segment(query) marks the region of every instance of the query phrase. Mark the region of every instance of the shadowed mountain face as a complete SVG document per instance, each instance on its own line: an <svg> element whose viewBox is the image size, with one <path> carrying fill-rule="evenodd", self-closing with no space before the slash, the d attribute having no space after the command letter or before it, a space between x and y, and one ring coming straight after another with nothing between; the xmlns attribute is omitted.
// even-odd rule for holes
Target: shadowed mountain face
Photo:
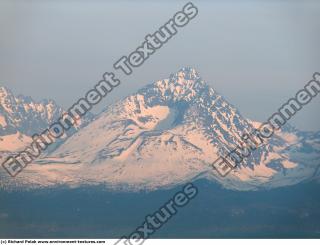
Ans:
<svg viewBox="0 0 320 245"><path fill-rule="evenodd" d="M241 136L245 133L252 133L260 124L243 117L234 106L230 104L204 81L193 68L184 68L174 74L170 75L168 79L157 81L141 89L136 93L123 99L108 107L86 126L71 136L57 149L45 158L29 165L27 169L17 177L14 184L32 187L39 187L66 184L70 185L103 184L117 188L124 186L130 189L157 189L175 185L198 178L205 178L219 183L227 188L242 190L276 187L295 184L305 180L318 178L319 156L319 134L314 134L301 132L288 126L275 134L274 138L260 147L237 168L225 178L220 178L210 165L221 155L225 155L228 149L233 149L237 145L241 145ZM4 177L3 186L8 187L12 186L12 180Z"/></svg>
<svg viewBox="0 0 320 245"><path fill-rule="evenodd" d="M59 106L56 102L52 100L44 99L38 102L29 97L21 95L16 96L8 89L4 87L0 87L0 163L4 162L7 157L15 152L17 152L24 149L31 144L33 134L40 134L58 120L65 112L63 108ZM67 137L71 135L84 126L92 119L92 115L90 113L85 117L78 120L76 125L68 131L59 139L54 142L46 151L50 152L57 148Z"/></svg>
<svg viewBox="0 0 320 245"><path fill-rule="evenodd" d="M10 90L4 87L0 87L0 115L1 119L0 130L0 135L3 136L10 134L14 134L20 132L28 136L31 136L35 133L45 129L59 117L63 113L63 109L56 104L53 100L43 100L39 102L33 101L31 97L27 97L20 95L16 97L13 94Z"/></svg>
<svg viewBox="0 0 320 245"><path fill-rule="evenodd" d="M53 100L44 99L39 102L34 101L31 97L20 95L16 96L8 89L4 87L0 87L0 152L3 151L14 152L22 149L31 142L31 138L34 134L38 134L47 128L56 121L59 117L65 113L64 109L61 107ZM72 135L75 131L88 123L91 119L93 115L89 115L82 120L78 120L75 128L66 133L68 136Z"/></svg>
<svg viewBox="0 0 320 245"><path fill-rule="evenodd" d="M4 87L0 87L0 152L11 152L18 151L31 142L31 138L33 134L38 133L44 130L58 118L63 113L63 109L56 104L53 100L43 100L39 102L33 101L31 97L26 97L22 95L16 96L8 89ZM0 153L1 158L4 155Z"/></svg>

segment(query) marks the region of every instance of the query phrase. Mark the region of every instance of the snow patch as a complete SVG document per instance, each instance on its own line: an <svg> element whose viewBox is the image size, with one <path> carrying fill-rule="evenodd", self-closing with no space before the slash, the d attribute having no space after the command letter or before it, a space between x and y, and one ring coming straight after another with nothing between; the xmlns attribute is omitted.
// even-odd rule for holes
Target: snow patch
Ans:
<svg viewBox="0 0 320 245"><path fill-rule="evenodd" d="M3 136L0 136L0 151L17 151L21 150L26 147L26 146L32 142L32 138L28 136L22 134L18 132L15 134Z"/></svg>

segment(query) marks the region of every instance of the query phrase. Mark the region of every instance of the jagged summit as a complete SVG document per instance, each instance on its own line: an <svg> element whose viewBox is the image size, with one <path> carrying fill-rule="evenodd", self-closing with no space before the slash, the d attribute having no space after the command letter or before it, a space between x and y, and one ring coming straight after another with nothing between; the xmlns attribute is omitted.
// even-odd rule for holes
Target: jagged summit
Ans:
<svg viewBox="0 0 320 245"><path fill-rule="evenodd" d="M174 73L169 76L169 78L157 81L141 89L135 94L132 96L140 95L138 96L143 96L148 106L159 105L170 105L174 104L178 102L185 102L189 103L193 101L198 97L199 98L204 91L210 91L210 93L214 93L213 89L210 89L206 82L202 79L197 71L193 68L185 67Z"/></svg>
<svg viewBox="0 0 320 245"><path fill-rule="evenodd" d="M159 188L171 185L175 185L201 177L216 181L229 188L244 190L287 185L297 183L311 176L315 176L319 157L319 150L310 146L310 142L315 142L318 136L312 137L285 130L278 132L274 139L260 147L226 178L222 179L211 167L212 162L227 153L243 142L241 136L254 130L257 123L243 117L236 108L215 91L203 80L195 69L186 67L181 69L167 78L150 84L129 96L109 106L105 110L95 117L93 121L70 137L56 150L37 162L28 166L28 170L23 172L18 176L24 184L47 186L57 184L79 185L93 183L106 183L112 186L128 185L136 189L147 188ZM314 153L307 156L302 152L306 149ZM305 138L304 143L300 144L301 138Z"/></svg>
<svg viewBox="0 0 320 245"><path fill-rule="evenodd" d="M7 103L11 103L9 102L13 101L14 97L12 92L11 91L11 90L4 86L0 86L0 105L4 106Z"/></svg>
<svg viewBox="0 0 320 245"><path fill-rule="evenodd" d="M177 80L178 80L178 78L186 80L192 80L196 82L200 80L201 78L200 74L197 72L195 68L189 67L183 67L175 73L174 73L170 75L170 79Z"/></svg>
<svg viewBox="0 0 320 245"><path fill-rule="evenodd" d="M27 143L31 141L31 136L44 130L57 120L64 112L64 109L57 104L53 99L44 99L38 102L33 100L32 97L21 95L16 96L7 88L3 86L0 89L0 151L15 151L24 147ZM89 114L87 117L77 123L79 123L78 127L87 124L91 117ZM67 135L74 133L74 130L70 130Z"/></svg>
<svg viewBox="0 0 320 245"><path fill-rule="evenodd" d="M4 86L0 86L0 97L6 94L11 93L11 92L8 88Z"/></svg>

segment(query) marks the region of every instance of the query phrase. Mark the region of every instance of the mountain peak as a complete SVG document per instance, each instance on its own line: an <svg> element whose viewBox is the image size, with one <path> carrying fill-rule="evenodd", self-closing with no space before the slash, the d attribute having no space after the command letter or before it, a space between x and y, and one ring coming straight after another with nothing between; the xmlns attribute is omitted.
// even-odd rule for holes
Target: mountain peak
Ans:
<svg viewBox="0 0 320 245"><path fill-rule="evenodd" d="M184 78L182 79L187 80L192 80L196 81L200 79L200 75L199 74L196 70L195 68L189 67L183 67L174 74L173 73L170 77Z"/></svg>
<svg viewBox="0 0 320 245"><path fill-rule="evenodd" d="M0 97L6 97L8 95L13 93L9 90L9 89L4 86L0 86Z"/></svg>
<svg viewBox="0 0 320 245"><path fill-rule="evenodd" d="M250 133L256 131L253 122L241 116L239 112L203 80L194 68L184 67L169 77L150 84L114 104L110 105L87 125L67 139L56 149L44 158L38 160L28 166L28 170L19 175L18 182L12 182L12 186L27 186L79 185L98 183L114 186L132 186L136 188L157 188L175 185L198 178L207 178L222 184L226 187L244 190L280 186L299 182L318 177L319 160L319 147L311 147L318 142L319 135L306 136L293 131L281 131L271 140L264 142L254 152L249 150L257 136ZM0 121L5 127L0 128L0 135L10 136L19 131L28 137L44 129L64 112L59 107L53 110L51 106L25 103L21 100L3 110L0 105ZM227 156L232 149L236 149L243 155L251 152L225 180L217 175L211 164L221 156ZM252 142L245 142L242 137L244 132L253 137ZM12 142L12 136L5 141L1 140L0 146L8 146L8 142ZM305 151L312 152L311 158L305 157ZM16 143L21 141L16 135L14 139ZM90 142L89 146L82 142ZM10 145L10 152L14 148Z"/></svg>
<svg viewBox="0 0 320 245"><path fill-rule="evenodd" d="M161 105L166 105L184 101L185 102L189 102L200 96L203 91L210 89L208 85L202 80L198 72L194 68L188 67L183 67L175 73L173 73L166 79L159 80L146 86L139 90L134 96L138 95L142 95L145 99L148 106Z"/></svg>

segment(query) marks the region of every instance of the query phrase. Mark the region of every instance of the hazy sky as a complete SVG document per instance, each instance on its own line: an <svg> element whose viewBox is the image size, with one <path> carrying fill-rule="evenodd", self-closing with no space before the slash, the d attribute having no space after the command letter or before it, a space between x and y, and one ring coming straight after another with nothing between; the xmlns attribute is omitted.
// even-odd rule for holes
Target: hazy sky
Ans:
<svg viewBox="0 0 320 245"><path fill-rule="evenodd" d="M134 91L152 81L162 79L184 66L194 66L205 80L241 111L244 116L257 120L264 121L309 81L315 71L320 71L320 23L319 19L320 1L196 1L192 1L199 8L199 14L171 40L147 60L142 66L134 70L132 76L125 76L116 70L116 74L121 78L122 84L98 106L96 111ZM32 1L0 0L0 85L5 85L15 93L29 95L36 99L52 98L66 108L72 104L96 83L105 71L114 71L112 64L123 55L127 55L138 47L144 40L145 35L154 32L180 10L187 1L74 1L69 0L45 1ZM289 122L297 127L306 130L320 130L320 118L319 114L320 94Z"/></svg>

